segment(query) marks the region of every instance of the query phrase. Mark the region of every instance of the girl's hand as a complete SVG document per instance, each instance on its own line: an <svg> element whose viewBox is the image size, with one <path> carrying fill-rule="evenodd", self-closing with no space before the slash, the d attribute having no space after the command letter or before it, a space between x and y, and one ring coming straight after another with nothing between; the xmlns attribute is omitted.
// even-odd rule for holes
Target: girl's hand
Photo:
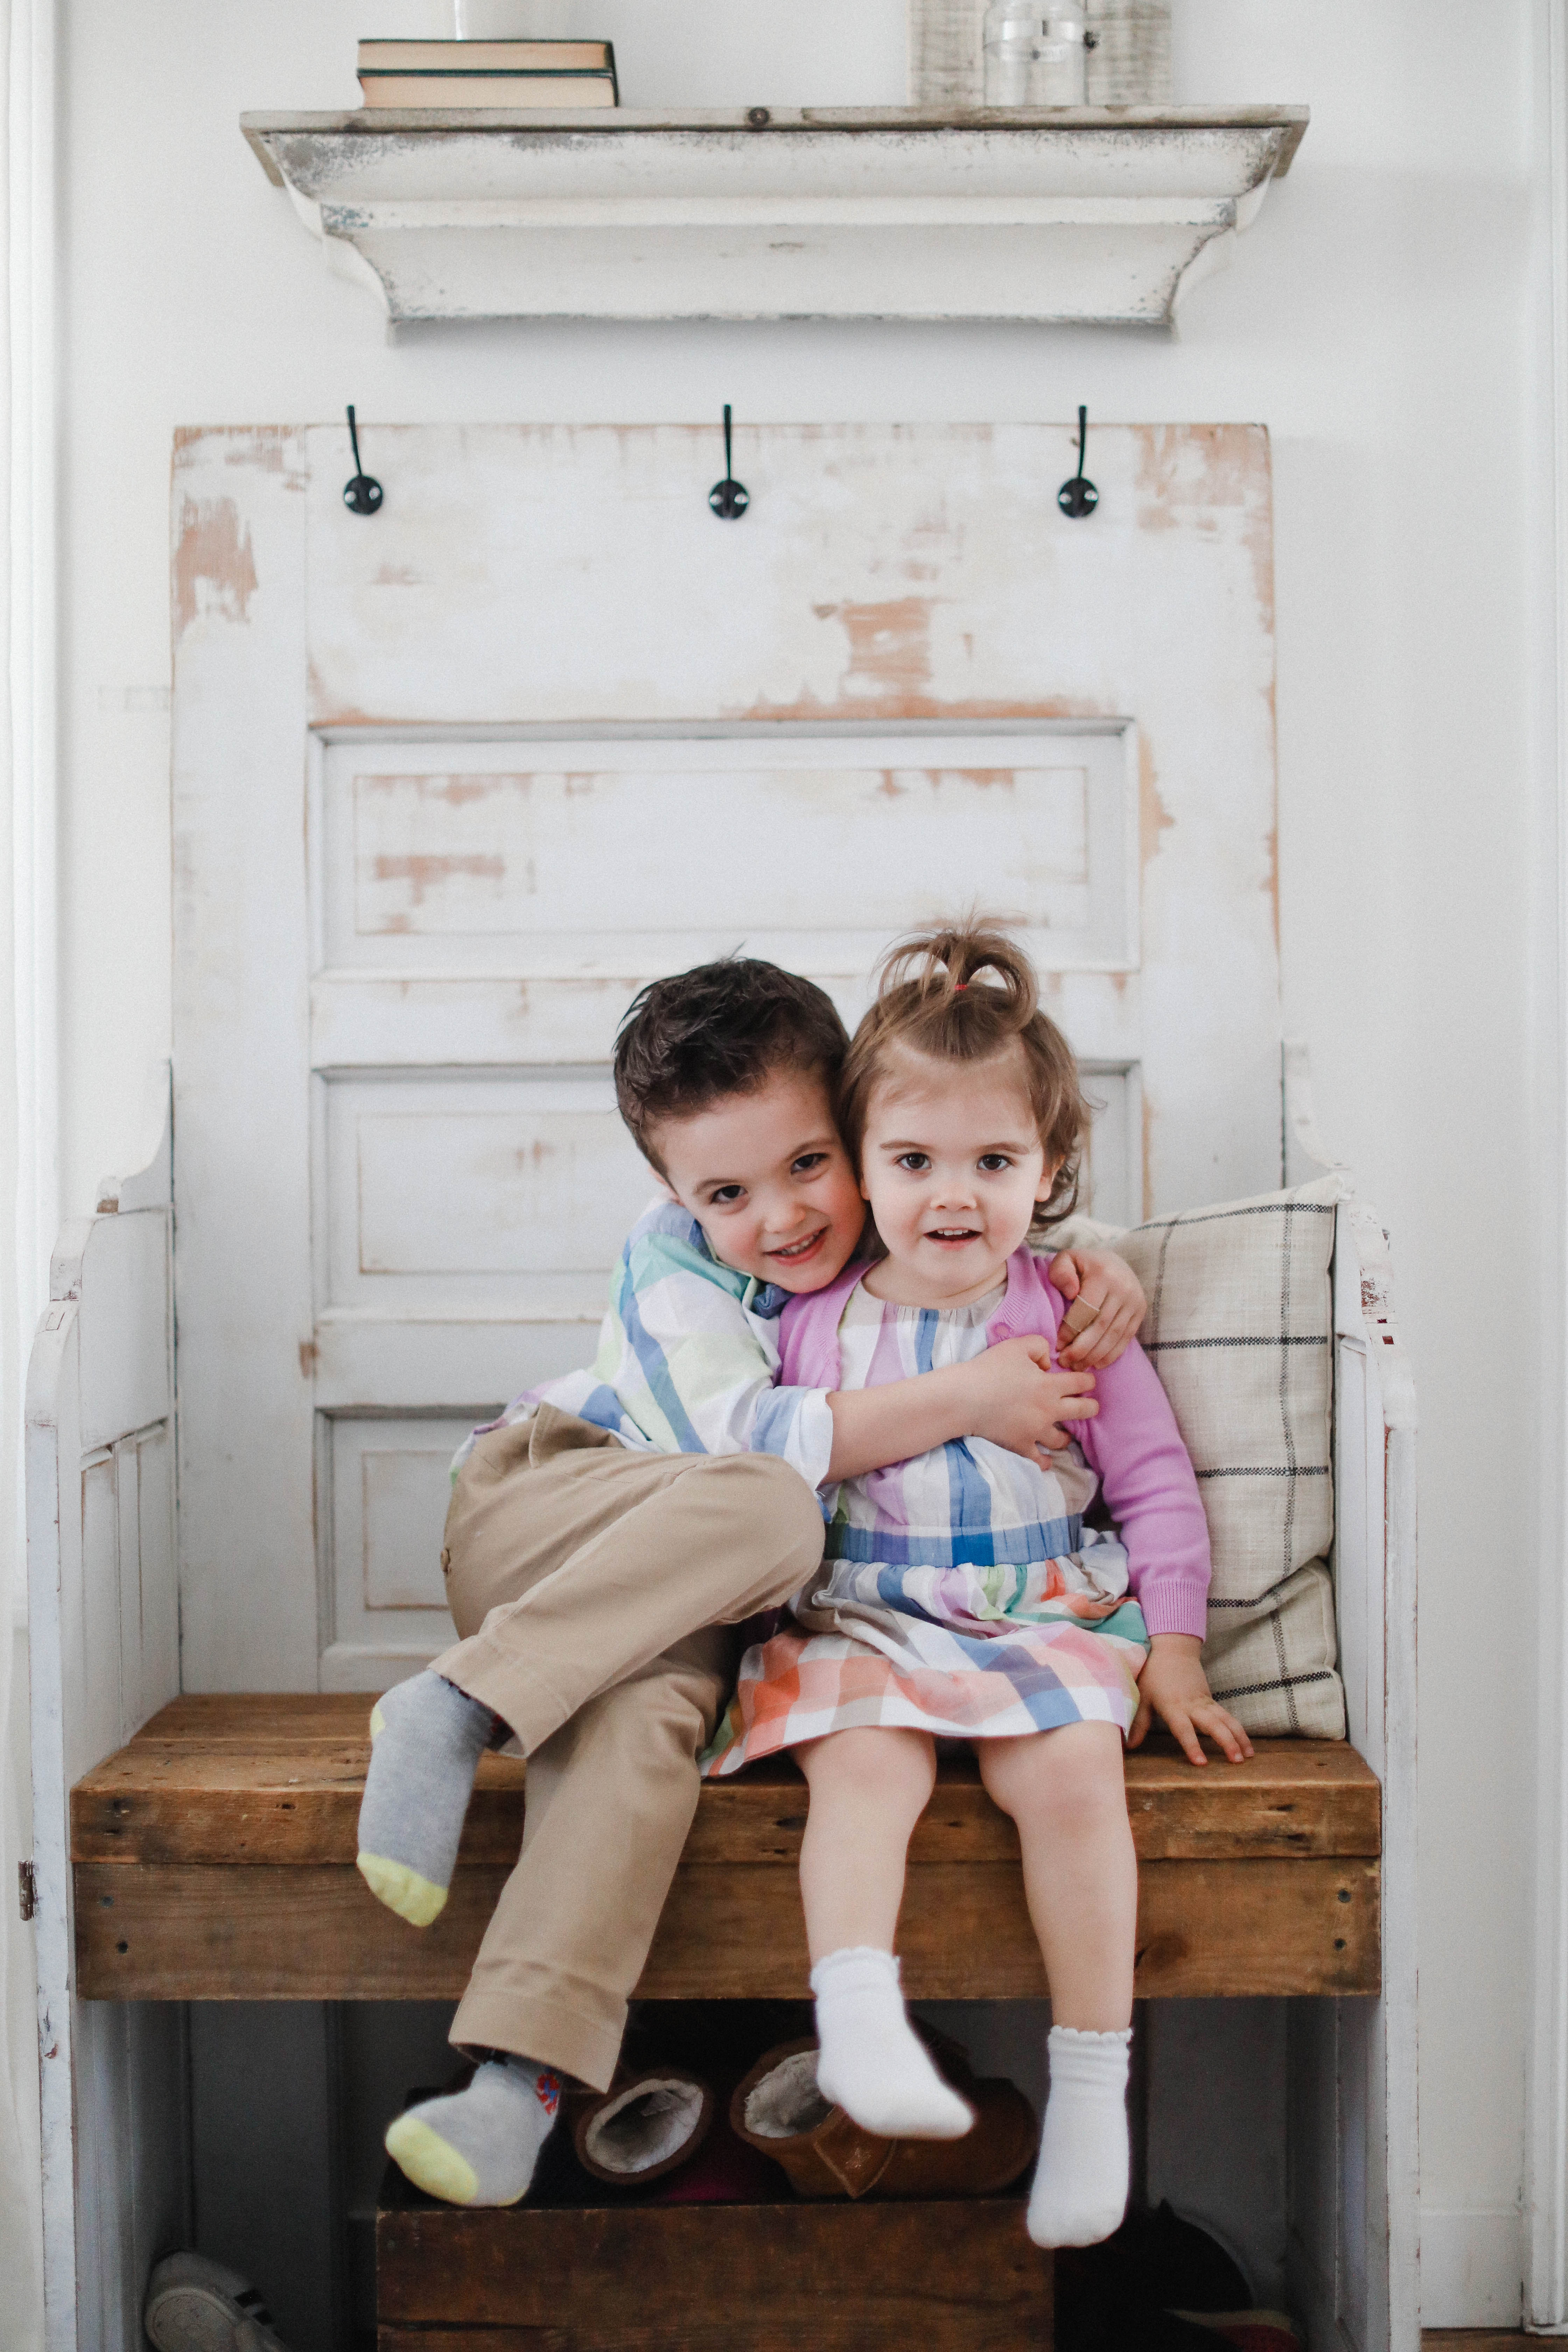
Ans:
<svg viewBox="0 0 1568 2352"><path fill-rule="evenodd" d="M1093 1374L1082 1370L1052 1370L1049 1346L1043 1338L1028 1337L1001 1341L954 1371L952 1377L962 1377L965 1389L964 1434L982 1437L1029 1459L1065 1449L1074 1440L1073 1423L1097 1416Z"/></svg>
<svg viewBox="0 0 1568 2352"><path fill-rule="evenodd" d="M1169 1633L1152 1635L1150 1657L1140 1678L1140 1706L1127 1745L1140 1747L1156 1714L1163 1719L1194 1766L1207 1764L1198 1735L1205 1732L1233 1762L1240 1762L1254 1753L1250 1739L1239 1723L1211 1695L1201 1659L1201 1642L1194 1636Z"/></svg>
<svg viewBox="0 0 1568 2352"><path fill-rule="evenodd" d="M1137 1276L1124 1261L1110 1253L1065 1250L1056 1254L1047 1269L1048 1279L1071 1304L1058 1331L1058 1360L1065 1370L1103 1367L1115 1362L1136 1334L1146 1311L1147 1300Z"/></svg>

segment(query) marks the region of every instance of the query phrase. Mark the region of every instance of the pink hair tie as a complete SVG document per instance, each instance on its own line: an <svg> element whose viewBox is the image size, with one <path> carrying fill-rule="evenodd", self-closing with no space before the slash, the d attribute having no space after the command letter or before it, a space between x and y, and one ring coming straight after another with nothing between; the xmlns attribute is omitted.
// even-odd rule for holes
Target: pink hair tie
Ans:
<svg viewBox="0 0 1568 2352"><path fill-rule="evenodd" d="M954 992L963 992L967 987L968 983L954 983Z"/></svg>

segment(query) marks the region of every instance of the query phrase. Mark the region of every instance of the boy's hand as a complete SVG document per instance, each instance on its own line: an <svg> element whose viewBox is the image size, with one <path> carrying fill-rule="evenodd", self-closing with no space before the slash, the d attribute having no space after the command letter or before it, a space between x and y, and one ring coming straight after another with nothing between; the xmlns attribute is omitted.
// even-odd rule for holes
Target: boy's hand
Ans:
<svg viewBox="0 0 1568 2352"><path fill-rule="evenodd" d="M1029 1459L1062 1450L1074 1441L1073 1424L1098 1414L1092 1373L1051 1369L1049 1344L1041 1337L1010 1339L988 1349L960 1370L964 1381L967 1409L965 1434L982 1437Z"/></svg>
<svg viewBox="0 0 1568 2352"><path fill-rule="evenodd" d="M1156 1714L1164 1721L1191 1763L1202 1767L1207 1763L1197 1735L1206 1733L1233 1762L1240 1762L1254 1753L1250 1739L1239 1723L1211 1695L1201 1659L1201 1642L1194 1636L1167 1633L1152 1636L1151 1654L1140 1678L1140 1707L1127 1743L1131 1748L1141 1745Z"/></svg>
<svg viewBox="0 0 1568 2352"><path fill-rule="evenodd" d="M1065 1370L1105 1367L1116 1361L1138 1330L1146 1310L1146 1298L1137 1276L1124 1261L1110 1253L1064 1250L1055 1255L1047 1269L1048 1279L1071 1304L1058 1331L1058 1360Z"/></svg>

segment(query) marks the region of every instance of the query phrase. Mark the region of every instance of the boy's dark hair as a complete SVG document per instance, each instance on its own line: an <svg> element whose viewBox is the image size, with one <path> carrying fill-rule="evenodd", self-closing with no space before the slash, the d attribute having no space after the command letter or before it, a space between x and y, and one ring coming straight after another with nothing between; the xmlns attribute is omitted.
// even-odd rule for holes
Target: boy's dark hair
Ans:
<svg viewBox="0 0 1568 2352"><path fill-rule="evenodd" d="M754 1092L780 1069L819 1074L831 1094L837 1086L849 1038L831 998L816 983L763 961L735 955L652 982L638 993L621 1023L614 1052L614 1075L620 1114L646 1158L663 1175L651 1131L661 1119L697 1114L726 1097Z"/></svg>

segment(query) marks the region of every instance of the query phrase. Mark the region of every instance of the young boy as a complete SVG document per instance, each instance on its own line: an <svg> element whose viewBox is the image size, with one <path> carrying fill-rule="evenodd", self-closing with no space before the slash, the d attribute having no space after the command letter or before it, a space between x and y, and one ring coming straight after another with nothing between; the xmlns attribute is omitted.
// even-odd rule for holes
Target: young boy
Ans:
<svg viewBox="0 0 1568 2352"><path fill-rule="evenodd" d="M1093 1415L1091 1365L1114 1360L1142 1319L1142 1292L1121 1260L1058 1254L1051 1279L1079 1305L1074 1370L1052 1370L1044 1342L1011 1340L972 1363L851 1395L777 1387L776 1318L787 1296L830 1284L861 1241L865 1207L832 1110L847 1034L824 991L768 963L737 958L652 984L624 1021L614 1060L619 1108L667 1196L640 1218L623 1250L595 1366L521 1398L458 1454L442 1559L458 1641L429 1670L387 1693L373 1713L374 1754L360 1820L360 1868L377 1896L418 1927L443 1907L479 1755L511 1736L530 1759L524 1840L451 2029L453 2043L484 2058L468 2087L400 2116L387 2133L389 2152L426 2192L463 2204L510 2204L524 2195L558 2103L562 2074L605 2089L614 2074L627 2009L690 1824L699 1789L697 1761L728 1696L735 1663L734 1625L795 1592L819 1564L824 1532L816 1487L970 1434L1025 1452L1067 1444L1072 1420Z"/></svg>

